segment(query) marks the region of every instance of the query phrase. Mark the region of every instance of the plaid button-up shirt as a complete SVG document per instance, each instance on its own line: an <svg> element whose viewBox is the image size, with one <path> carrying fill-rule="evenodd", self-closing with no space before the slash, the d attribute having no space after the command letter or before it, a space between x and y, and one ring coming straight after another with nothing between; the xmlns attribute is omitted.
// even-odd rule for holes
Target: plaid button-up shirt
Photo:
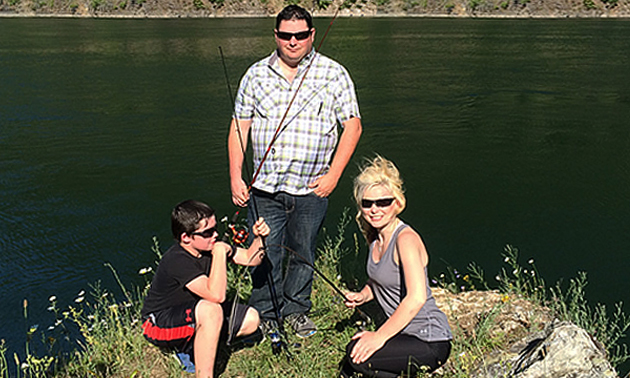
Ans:
<svg viewBox="0 0 630 378"><path fill-rule="evenodd" d="M311 60L315 59L289 111L254 184L255 188L271 193L282 191L294 195L303 195L313 191L307 185L327 172L338 138L338 125L354 117L360 118L359 109L354 86L348 73L343 66L313 50L299 64L296 76L291 83L284 76L278 62L277 52L251 66L242 78L237 95L235 106L235 117L240 120L252 120L251 131L254 168L258 168L264 155Z"/></svg>

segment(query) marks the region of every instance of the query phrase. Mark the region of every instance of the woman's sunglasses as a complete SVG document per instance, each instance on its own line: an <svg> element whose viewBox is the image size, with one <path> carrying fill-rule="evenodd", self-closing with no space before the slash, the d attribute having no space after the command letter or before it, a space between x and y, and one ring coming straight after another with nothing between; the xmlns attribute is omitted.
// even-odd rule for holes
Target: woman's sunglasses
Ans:
<svg viewBox="0 0 630 378"><path fill-rule="evenodd" d="M214 233L218 234L217 228L216 227L212 227L212 228L199 232L194 232L190 235L196 235L200 236L204 238L210 238L216 234Z"/></svg>
<svg viewBox="0 0 630 378"><path fill-rule="evenodd" d="M366 199L362 199L361 202L361 207L367 209L371 208L375 203L377 207L382 208L390 206L393 202L395 198L381 198L383 199L370 200Z"/></svg>
<svg viewBox="0 0 630 378"><path fill-rule="evenodd" d="M276 36L280 39L284 40L289 41L294 37L298 40L304 40L308 38L311 34L311 30L307 30L309 31L304 31L295 33L276 31Z"/></svg>

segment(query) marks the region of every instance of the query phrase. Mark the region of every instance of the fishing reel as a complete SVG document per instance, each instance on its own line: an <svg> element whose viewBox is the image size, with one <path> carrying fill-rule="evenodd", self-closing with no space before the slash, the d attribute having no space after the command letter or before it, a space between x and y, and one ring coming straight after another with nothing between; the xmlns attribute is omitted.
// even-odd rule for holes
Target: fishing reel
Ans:
<svg viewBox="0 0 630 378"><path fill-rule="evenodd" d="M242 245L247 241L248 237L248 232L246 228L237 225L236 223L238 219L239 211L236 211L229 223L227 224L225 233L224 234L222 240L227 243L231 243L235 245Z"/></svg>
<svg viewBox="0 0 630 378"><path fill-rule="evenodd" d="M246 242L248 237L248 233L246 229L244 228L236 228L236 226L232 225L229 228L232 234L232 241L236 244L242 244Z"/></svg>

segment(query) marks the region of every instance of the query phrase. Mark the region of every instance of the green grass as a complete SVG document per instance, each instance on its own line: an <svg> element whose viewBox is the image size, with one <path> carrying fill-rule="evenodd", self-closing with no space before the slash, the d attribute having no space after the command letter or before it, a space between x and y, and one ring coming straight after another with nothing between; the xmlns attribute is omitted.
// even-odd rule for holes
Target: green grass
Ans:
<svg viewBox="0 0 630 378"><path fill-rule="evenodd" d="M143 339L139 319L142 302L161 253L159 243L154 239L153 258L147 253L148 267L139 271L147 278L144 286L128 290L118 276L114 268L109 266L122 291L122 298L117 298L97 282L91 288L89 293L80 292L72 304L61 308L55 297L51 297L49 310L53 325L46 330L36 326L26 326L26 344L23 352L9 356L4 341L0 342L0 378L9 378L9 370L17 370L17 377L98 377L129 378L194 377L183 372L172 355L163 353ZM614 367L629 359L626 345L619 343L630 325L630 319L624 313L620 302L611 313L601 303L591 307L585 298L586 273L581 273L565 285L561 282L548 288L531 259L525 264L519 263L519 250L507 245L502 256L504 266L494 278L498 286L491 287L482 268L472 262L463 273L450 268L433 279L433 284L454 293L497 289L504 300L482 315L472 330L465 328L459 319L450 319L455 337L451 357L442 371L442 377L462 378L470 376L471 371L485 365L490 352L504 349L517 336L494 332L494 327L501 312L512 300L524 299L541 308L545 307L558 319L571 321L586 330L605 346ZM297 338L291 332L287 337L287 353L274 354L268 339L257 346L221 353L223 377L335 377L347 343L361 324L352 310L346 309L340 296L322 279L316 275L314 280L312 317L318 326L320 332L305 340ZM363 261L357 260L360 236L347 232L352 218L345 212L333 235L326 235L318 250L317 268L338 287L345 288L340 275L363 269ZM247 271L231 265L229 298L237 294L242 302L247 300L251 287ZM38 356L33 345L40 342L48 352ZM28 325L28 302L24 301L24 322ZM357 266L341 266L341 259L353 261ZM73 346L73 352L61 352ZM354 286L363 284L355 281L349 283ZM368 324L367 329L374 329L374 324Z"/></svg>

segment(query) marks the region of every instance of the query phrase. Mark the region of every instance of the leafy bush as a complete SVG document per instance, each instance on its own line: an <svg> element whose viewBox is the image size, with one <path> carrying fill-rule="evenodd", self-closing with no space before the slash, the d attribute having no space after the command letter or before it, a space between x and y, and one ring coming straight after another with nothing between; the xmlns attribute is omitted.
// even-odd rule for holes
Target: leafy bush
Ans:
<svg viewBox="0 0 630 378"><path fill-rule="evenodd" d="M594 0L583 0L583 4L587 10L593 10L597 8L596 4L595 4Z"/></svg>

